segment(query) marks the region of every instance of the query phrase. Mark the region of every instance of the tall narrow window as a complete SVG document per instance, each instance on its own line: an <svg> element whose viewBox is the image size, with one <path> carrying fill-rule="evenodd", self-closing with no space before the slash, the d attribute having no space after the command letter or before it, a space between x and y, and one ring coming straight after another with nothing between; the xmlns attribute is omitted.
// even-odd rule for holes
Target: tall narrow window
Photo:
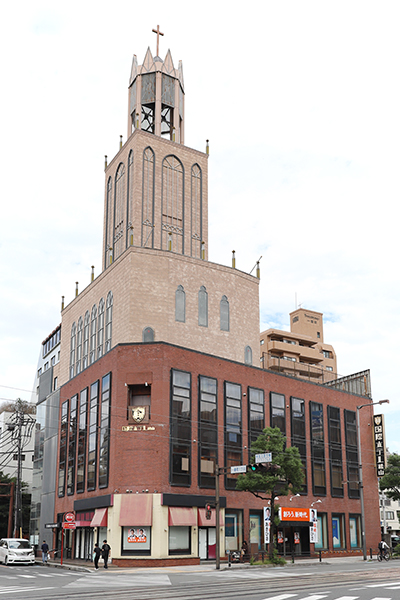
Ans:
<svg viewBox="0 0 400 600"><path fill-rule="evenodd" d="M75 373L75 363L76 341L76 323L74 322L71 329L70 351L70 378L73 378Z"/></svg>
<svg viewBox="0 0 400 600"><path fill-rule="evenodd" d="M314 402L310 402L310 414L311 436L312 460L313 490L313 495L326 495L326 482L325 461L324 438L323 408L322 404Z"/></svg>
<svg viewBox="0 0 400 600"><path fill-rule="evenodd" d="M305 407L305 400L291 396L291 445L297 447L299 451L303 469L304 481L301 492L305 494L307 493L307 462L306 439Z"/></svg>
<svg viewBox="0 0 400 600"><path fill-rule="evenodd" d="M74 494L75 490L75 481L76 459L76 445L77 423L77 403L78 397L76 395L71 398L70 405L69 424L68 447L68 459L67 482L67 494L70 495Z"/></svg>
<svg viewBox="0 0 400 600"><path fill-rule="evenodd" d="M270 418L271 427L278 427L285 436L286 432L285 406L285 396L277 393L271 392L270 395L270 402L271 420Z"/></svg>
<svg viewBox="0 0 400 600"><path fill-rule="evenodd" d="M67 452L68 430L68 400L63 403L61 409L61 421L60 436L59 459L59 466L58 489L58 496L62 498L65 494L66 466L67 462Z"/></svg>
<svg viewBox="0 0 400 600"><path fill-rule="evenodd" d="M103 356L104 329L104 299L102 298L99 303L98 316L98 331L97 342L98 346L97 349L97 359Z"/></svg>
<svg viewBox="0 0 400 600"><path fill-rule="evenodd" d="M241 385L225 382L225 467L237 466L242 464L242 415L241 392ZM225 479L225 485L227 489L235 489L237 476L227 472Z"/></svg>
<svg viewBox="0 0 400 600"><path fill-rule="evenodd" d="M142 200L142 219L141 242L141 246L152 248L154 247L154 194L155 160L153 151L149 146L144 150L143 157L143 177Z"/></svg>
<svg viewBox="0 0 400 600"><path fill-rule="evenodd" d="M175 321L181 322L185 322L185 292L183 286L179 285L175 293Z"/></svg>
<svg viewBox="0 0 400 600"><path fill-rule="evenodd" d="M201 285L198 295L198 322L199 326L208 327L208 295L205 287Z"/></svg>
<svg viewBox="0 0 400 600"><path fill-rule="evenodd" d="M109 476L109 460L110 438L110 426L111 392L111 372L102 378L101 404L100 409L100 426L99 455L99 487L104 488L108 486Z"/></svg>
<svg viewBox="0 0 400 600"><path fill-rule="evenodd" d="M184 254L184 173L182 164L176 156L170 155L163 159L162 176L162 213L161 217L162 223L162 232L161 249L169 249L169 240L172 244L172 251L177 253Z"/></svg>
<svg viewBox="0 0 400 600"><path fill-rule="evenodd" d="M227 297L223 295L220 302L220 329L223 331L229 331L230 324L229 321L229 303Z"/></svg>
<svg viewBox="0 0 400 600"><path fill-rule="evenodd" d="M99 383L98 381L91 385L90 390L89 426L88 445L88 457L87 480L87 489L88 491L96 489L97 452L98 434L98 423L99 401Z"/></svg>
<svg viewBox="0 0 400 600"><path fill-rule="evenodd" d="M245 364L250 365L252 365L252 351L251 347L247 345L245 348L244 355L244 360Z"/></svg>
<svg viewBox="0 0 400 600"><path fill-rule="evenodd" d="M262 390L249 387L248 390L248 409L249 413L248 417L249 429L249 448L262 432L265 427L264 391ZM249 450L249 459L250 457L250 448Z"/></svg>
<svg viewBox="0 0 400 600"><path fill-rule="evenodd" d="M353 411L345 410L344 413L345 424L346 450L347 476L348 486L348 494L349 498L360 498L359 481L359 463L357 441L357 436L356 413Z"/></svg>
<svg viewBox="0 0 400 600"><path fill-rule="evenodd" d="M126 208L125 195L125 166L122 162L118 167L115 178L114 210L113 219L114 226L113 227L113 260L115 260L121 255L124 250L125 239L125 231L126 229L124 221L124 217Z"/></svg>
<svg viewBox="0 0 400 600"><path fill-rule="evenodd" d="M332 496L343 497L344 493L343 488L342 453L341 433L340 412L339 408L328 406L328 421L329 443L330 470L331 482L331 492Z"/></svg>
<svg viewBox="0 0 400 600"><path fill-rule="evenodd" d="M107 352L111 349L112 335L112 321L113 301L113 297L112 292L109 292L107 296L106 305L106 320L105 343L105 352Z"/></svg>
<svg viewBox="0 0 400 600"><path fill-rule="evenodd" d="M83 341L83 350L82 365L83 369L86 369L88 365L89 339L90 319L90 316L89 311L86 311L84 320Z"/></svg>
<svg viewBox="0 0 400 600"><path fill-rule="evenodd" d="M125 247L127 247L131 244L130 237L130 228L132 224L133 214L132 204L133 202L133 177L134 159L134 155L132 150L131 150L128 157L127 185L127 190L126 213L126 236Z"/></svg>
<svg viewBox="0 0 400 600"><path fill-rule="evenodd" d="M78 321L77 334L77 340L76 363L76 373L77 375L81 372L82 368L82 348L83 326L83 320L81 316Z"/></svg>
<svg viewBox="0 0 400 600"><path fill-rule="evenodd" d="M93 305L91 313L91 318L90 341L90 364L96 361L96 340L97 318L97 309L96 305Z"/></svg>
<svg viewBox="0 0 400 600"><path fill-rule="evenodd" d="M142 336L143 342L154 342L154 330L150 327L146 327L143 331Z"/></svg>
<svg viewBox="0 0 400 600"><path fill-rule="evenodd" d="M84 492L85 488L86 456L87 430L88 397L88 391L86 387L80 394L79 411L78 434L77 470L77 480L76 489L78 493Z"/></svg>
<svg viewBox="0 0 400 600"><path fill-rule="evenodd" d="M104 268L107 268L109 265L109 250L113 243L113 236L112 232L113 226L113 214L112 191L112 178L110 177L107 183L106 204L105 235L104 258Z"/></svg>
<svg viewBox="0 0 400 600"><path fill-rule="evenodd" d="M191 169L191 256L198 258L201 258L201 246L203 233L202 228L202 172L198 164L194 164Z"/></svg>
<svg viewBox="0 0 400 600"><path fill-rule="evenodd" d="M190 486L191 458L191 378L189 373L180 371L172 370L171 375L171 394L170 417L170 480L171 484Z"/></svg>
<svg viewBox="0 0 400 600"><path fill-rule="evenodd" d="M198 435L199 439L198 451L199 467L198 471L199 475L199 487L215 488L215 467L217 463L218 437L217 412L217 380L209 377L199 376L199 431Z"/></svg>

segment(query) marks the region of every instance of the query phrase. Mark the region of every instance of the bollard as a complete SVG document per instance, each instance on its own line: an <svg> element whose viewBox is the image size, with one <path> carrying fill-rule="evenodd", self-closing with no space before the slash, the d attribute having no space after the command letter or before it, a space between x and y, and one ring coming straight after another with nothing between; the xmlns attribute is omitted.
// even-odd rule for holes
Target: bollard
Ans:
<svg viewBox="0 0 400 600"><path fill-rule="evenodd" d="M228 566L230 569L231 565L231 553L229 550L228 555Z"/></svg>
<svg viewBox="0 0 400 600"><path fill-rule="evenodd" d="M370 548L370 559L371 561L373 557L372 552L372 548Z"/></svg>
<svg viewBox="0 0 400 600"><path fill-rule="evenodd" d="M322 562L322 552L323 551L319 550L319 562Z"/></svg>
<svg viewBox="0 0 400 600"><path fill-rule="evenodd" d="M295 560L294 561L295 554L294 556L294 551L292 548L292 564L294 564Z"/></svg>

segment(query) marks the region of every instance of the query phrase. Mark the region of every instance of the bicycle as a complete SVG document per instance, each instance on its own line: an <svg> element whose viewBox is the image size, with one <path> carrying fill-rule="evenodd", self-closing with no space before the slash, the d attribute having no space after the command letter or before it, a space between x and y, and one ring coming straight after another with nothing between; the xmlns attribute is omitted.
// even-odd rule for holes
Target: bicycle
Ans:
<svg viewBox="0 0 400 600"><path fill-rule="evenodd" d="M384 551L378 553L377 558L377 559L380 563L382 560L389 561L390 557L390 552L386 549L382 550Z"/></svg>

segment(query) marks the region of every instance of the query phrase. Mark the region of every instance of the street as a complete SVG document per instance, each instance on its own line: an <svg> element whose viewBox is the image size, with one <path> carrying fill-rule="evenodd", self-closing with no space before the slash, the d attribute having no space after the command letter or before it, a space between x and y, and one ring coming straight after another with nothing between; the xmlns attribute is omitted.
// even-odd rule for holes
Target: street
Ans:
<svg viewBox="0 0 400 600"><path fill-rule="evenodd" d="M233 599L246 600L397 600L400 596L400 560L381 564L375 561L365 563L361 561L341 562L333 560L331 562L299 564L276 568L252 567L246 565L241 568L215 570L211 565L201 565L197 567L166 567L162 569L112 569L95 571L91 568L80 570L71 570L39 565L29 567L0 565L0 597L11 598L16 600L30 598L62 599L97 598L119 600L134 598L138 600L166 600L170 598L177 600L229 600Z"/></svg>

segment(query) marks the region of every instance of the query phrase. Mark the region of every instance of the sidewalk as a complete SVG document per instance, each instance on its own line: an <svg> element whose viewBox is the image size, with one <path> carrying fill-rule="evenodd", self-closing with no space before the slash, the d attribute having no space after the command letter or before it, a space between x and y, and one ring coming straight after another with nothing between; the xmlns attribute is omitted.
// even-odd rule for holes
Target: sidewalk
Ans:
<svg viewBox="0 0 400 600"><path fill-rule="evenodd" d="M216 571L216 561L204 561L197 565L192 565L149 567L120 567L109 563L108 568L114 572L129 573L143 571L153 571L199 572ZM278 568L289 568L301 565L312 565L316 566L321 564L362 563L364 558L361 556L348 557L336 557L322 558L321 563L318 557L312 558L303 558L297 557L294 563L291 562L291 557L287 557L287 564ZM75 559L63 559L63 565L60 564L60 559L49 559L48 564L54 567L70 570L86 572L90 572L94 571L94 566L92 562ZM231 570L255 568L277 568L273 565L252 565L248 562L244 563L231 563L229 567L228 562L224 561L220 563L220 570ZM38 558L35 564L40 564L43 562ZM100 570L104 569L100 562Z"/></svg>

